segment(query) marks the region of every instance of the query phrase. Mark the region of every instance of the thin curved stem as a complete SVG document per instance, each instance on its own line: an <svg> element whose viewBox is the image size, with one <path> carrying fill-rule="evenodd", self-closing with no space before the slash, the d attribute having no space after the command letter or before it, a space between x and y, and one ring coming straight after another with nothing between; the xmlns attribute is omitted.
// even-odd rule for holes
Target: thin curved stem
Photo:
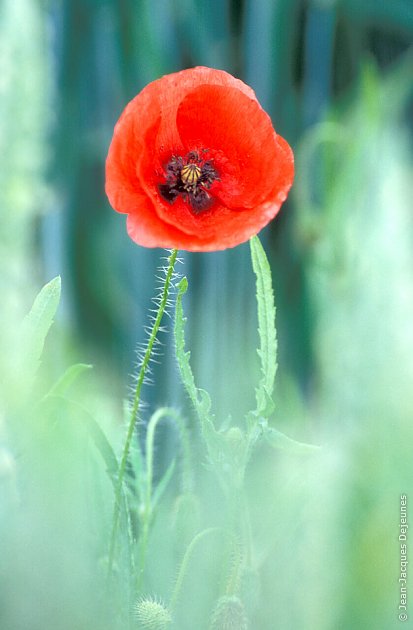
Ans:
<svg viewBox="0 0 413 630"><path fill-rule="evenodd" d="M140 370L138 375L126 437L118 472L117 481L115 488L115 501L109 550L108 569L108 577L111 575L113 565L117 534L119 525L120 511L123 482L132 439L136 423L140 400L141 389L149 363L152 351L166 307L173 273L178 252L175 248L171 253L160 300L156 316L149 337L146 349Z"/></svg>
<svg viewBox="0 0 413 630"><path fill-rule="evenodd" d="M159 422L166 417L175 417L175 410L165 407L157 410L150 419L147 429L146 440L146 487L144 495L144 502L141 529L141 533L139 541L138 569L137 576L137 590L140 590L145 568L148 541L153 508L152 503L153 472L153 460L155 433Z"/></svg>
<svg viewBox="0 0 413 630"><path fill-rule="evenodd" d="M202 531L195 536L187 548L180 567L178 575L170 601L169 607L172 612L175 607L177 601L182 587L183 581L187 572L189 562L195 548L200 541L206 536L210 534L222 531L222 529L218 527L212 527L214 528L209 528Z"/></svg>

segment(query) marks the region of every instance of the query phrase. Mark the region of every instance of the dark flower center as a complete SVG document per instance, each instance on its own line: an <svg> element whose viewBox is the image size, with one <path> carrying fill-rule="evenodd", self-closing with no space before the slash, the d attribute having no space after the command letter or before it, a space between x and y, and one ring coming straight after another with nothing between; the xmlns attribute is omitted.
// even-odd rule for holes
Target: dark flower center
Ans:
<svg viewBox="0 0 413 630"><path fill-rule="evenodd" d="M200 157L198 151L191 151L185 157L177 156L172 156L165 169L165 183L159 185L159 189L160 193L165 200L172 204L180 194L185 202L189 203L194 211L197 213L209 207L213 201L208 191L213 181L219 179L218 173L213 166L211 160L205 160ZM208 151L203 150L204 154Z"/></svg>

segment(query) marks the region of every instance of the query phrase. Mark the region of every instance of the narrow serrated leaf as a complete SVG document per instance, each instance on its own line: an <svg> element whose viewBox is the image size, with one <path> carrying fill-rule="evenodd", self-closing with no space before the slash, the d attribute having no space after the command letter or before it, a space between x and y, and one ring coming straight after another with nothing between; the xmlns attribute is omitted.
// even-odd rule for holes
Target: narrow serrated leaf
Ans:
<svg viewBox="0 0 413 630"><path fill-rule="evenodd" d="M176 355L183 384L196 410L199 406L197 390L189 361L190 357L190 352L185 350L184 328L186 320L183 315L182 298L186 292L188 287L187 277L183 277L178 285L178 291L176 303L175 326L174 330L175 334Z"/></svg>
<svg viewBox="0 0 413 630"><path fill-rule="evenodd" d="M260 343L258 354L260 358L262 378L256 390L257 408L257 415L264 415L269 408L268 401L272 397L277 366L277 344L275 322L276 313L270 266L264 250L257 236L250 239L251 256L253 269L256 276L256 292L258 312L258 328Z"/></svg>
<svg viewBox="0 0 413 630"><path fill-rule="evenodd" d="M209 394L205 390L197 389L189 360L190 358L190 352L185 350L184 328L186 320L183 315L182 298L187 291L188 283L186 277L183 277L178 286L178 291L176 304L175 327L175 334L176 352L179 369L184 386L198 414L205 416L209 413L211 402Z"/></svg>
<svg viewBox="0 0 413 630"><path fill-rule="evenodd" d="M206 390L202 389L197 389L199 395L198 402L201 410L204 415L208 415L210 411L211 407L211 399L209 394Z"/></svg>
<svg viewBox="0 0 413 630"><path fill-rule="evenodd" d="M216 435L212 416L210 415L211 401L209 394L204 389L197 389L189 360L191 352L185 351L185 345L184 328L186 320L183 315L182 298L187 291L188 283L186 277L183 277L178 285L178 290L176 302L175 324L174 329L176 352L177 361L182 381L185 388L192 402L201 424L202 433L207 445L210 455L212 446L213 439Z"/></svg>
<svg viewBox="0 0 413 630"><path fill-rule="evenodd" d="M57 276L43 287L37 296L30 311L23 321L23 341L25 349L25 365L29 372L35 373L39 365L46 337L52 324L60 301L61 287L61 277Z"/></svg>

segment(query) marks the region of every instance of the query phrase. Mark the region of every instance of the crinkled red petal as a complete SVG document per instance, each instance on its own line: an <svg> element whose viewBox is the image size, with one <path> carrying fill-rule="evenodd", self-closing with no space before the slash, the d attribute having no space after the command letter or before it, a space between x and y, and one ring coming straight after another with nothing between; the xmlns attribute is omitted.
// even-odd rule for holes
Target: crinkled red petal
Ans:
<svg viewBox="0 0 413 630"><path fill-rule="evenodd" d="M178 110L176 122L180 137L186 149L195 146L205 147L221 155L224 159L216 159L221 183L216 187L216 191L223 203L229 207L251 207L265 200L272 188L274 178L283 164L279 157L275 140L275 135L270 118L262 109L258 103L234 88L210 85L197 87L182 100Z"/></svg>

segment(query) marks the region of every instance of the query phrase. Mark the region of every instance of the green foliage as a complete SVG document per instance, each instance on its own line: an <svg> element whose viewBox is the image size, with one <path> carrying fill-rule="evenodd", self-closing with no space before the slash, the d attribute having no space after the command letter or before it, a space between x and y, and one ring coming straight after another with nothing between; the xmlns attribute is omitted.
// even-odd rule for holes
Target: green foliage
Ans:
<svg viewBox="0 0 413 630"><path fill-rule="evenodd" d="M60 301L61 285L61 278L58 276L45 285L36 298L30 312L26 317L23 323L22 333L25 350L25 364L28 375L33 376L38 369L46 337L52 324Z"/></svg>
<svg viewBox="0 0 413 630"><path fill-rule="evenodd" d="M252 449L256 446L259 439L264 438L273 448L280 449L296 454L318 450L316 446L299 442L285 435L277 429L270 427L268 423L275 410L275 405L272 399L275 376L277 368L277 341L275 323L275 307L271 271L265 252L257 235L250 240L252 266L256 277L256 293L258 313L258 330L260 341L260 347L257 352L261 360L261 368L262 378L256 390L257 409L246 416L249 432L249 441L245 451L244 468L252 453Z"/></svg>
<svg viewBox="0 0 413 630"><path fill-rule="evenodd" d="M218 443L217 433L214 427L214 420L212 415L210 414L211 402L209 394L204 390L197 388L189 361L190 357L190 351L185 351L184 326L186 321L183 315L182 298L187 291L188 283L185 277L179 282L176 302L175 325L174 329L176 353L177 360L182 382L194 407L199 420L202 432L208 448L208 452L211 458L214 459L215 449Z"/></svg>
<svg viewBox="0 0 413 630"><path fill-rule="evenodd" d="M86 408L77 402L62 396L62 393L49 393L48 396L41 401L43 403L49 400L55 403L56 407L63 406L67 408L80 423L84 426L91 438L94 445L101 456L106 468L106 471L115 489L118 469L118 461L115 453L106 435L101 426ZM59 383L63 379L59 379Z"/></svg>
<svg viewBox="0 0 413 630"><path fill-rule="evenodd" d="M67 389L85 372L93 368L93 366L87 364L79 363L69 367L65 372L52 387L48 392L47 396L61 396L65 394Z"/></svg>
<svg viewBox="0 0 413 630"><path fill-rule="evenodd" d="M196 411L212 468L217 475L224 490L242 488L246 468L254 449L264 437L273 448L282 449L295 454L317 450L315 446L299 442L268 426L268 421L274 411L275 406L271 397L273 392L276 369L276 358L277 348L275 322L275 308L270 267L264 250L257 236L250 240L252 266L256 276L256 294L257 300L260 346L258 353L261 360L261 369L262 377L256 390L257 408L246 415L246 430L245 434L238 426L217 432L214 427L213 418L210 414L211 401L208 393L196 387L190 363L190 352L185 350L184 329L185 319L183 315L182 298L187 290L188 283L185 277L179 282L176 305L175 324L175 342L177 359L183 384Z"/></svg>
<svg viewBox="0 0 413 630"><path fill-rule="evenodd" d="M254 237L250 241L252 265L256 278L256 292L258 308L258 329L260 340L260 348L258 352L261 362L262 379L256 391L257 407L256 414L263 417L270 415L273 409L272 400L277 363L277 345L275 323L275 307L270 266L258 237Z"/></svg>
<svg viewBox="0 0 413 630"><path fill-rule="evenodd" d="M211 406L211 401L208 393L196 387L193 374L189 363L190 355L189 351L185 352L184 327L186 320L183 315L182 298L186 292L188 287L188 280L183 276L178 286L175 321L175 338L177 359L183 384L202 423L212 425L212 419L209 414Z"/></svg>
<svg viewBox="0 0 413 630"><path fill-rule="evenodd" d="M281 449L293 454L304 454L316 451L320 448L310 444L299 442L290 438L273 427L265 427L264 432L264 436L267 442L274 448Z"/></svg>

